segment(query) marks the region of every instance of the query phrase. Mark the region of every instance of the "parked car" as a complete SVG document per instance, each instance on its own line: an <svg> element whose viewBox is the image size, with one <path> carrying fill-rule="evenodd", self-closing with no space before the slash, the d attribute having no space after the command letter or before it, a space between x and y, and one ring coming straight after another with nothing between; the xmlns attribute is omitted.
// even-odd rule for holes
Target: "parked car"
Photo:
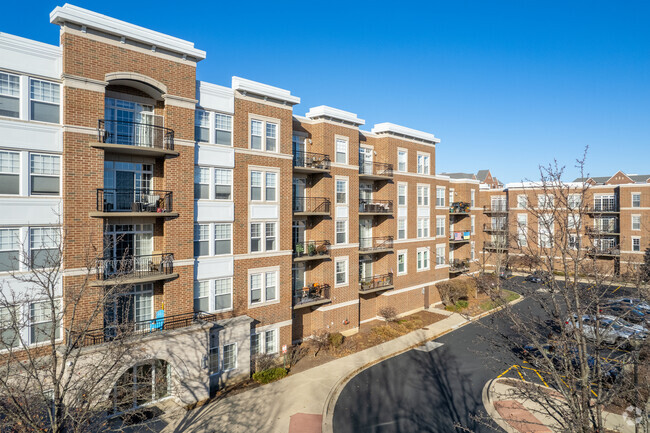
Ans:
<svg viewBox="0 0 650 433"><path fill-rule="evenodd" d="M635 307L631 307L621 303L612 303L604 305L600 310L599 313L607 314L621 318L633 323L648 326L650 326L650 310L639 309Z"/></svg>
<svg viewBox="0 0 650 433"><path fill-rule="evenodd" d="M551 274L545 271L543 271L537 270L532 273L525 278L525 281L544 284L550 282L552 278Z"/></svg>
<svg viewBox="0 0 650 433"><path fill-rule="evenodd" d="M641 325L631 323L628 321L622 318L610 315L603 314L598 316L605 320L609 320L613 321L619 325L626 327L639 334L643 334L648 335L648 328Z"/></svg>
<svg viewBox="0 0 650 433"><path fill-rule="evenodd" d="M582 324L581 328L584 334L585 338L594 341L598 340L598 335L601 341L607 344L619 346L634 346L647 337L647 334L642 327L635 329L620 321L621 319L611 316L602 316L584 315L579 318L575 315L564 322L568 330L576 330L578 321Z"/></svg>
<svg viewBox="0 0 650 433"><path fill-rule="evenodd" d="M614 303L620 303L627 306L634 307L638 309L650 311L650 305L649 303L638 298L621 297L612 301Z"/></svg>

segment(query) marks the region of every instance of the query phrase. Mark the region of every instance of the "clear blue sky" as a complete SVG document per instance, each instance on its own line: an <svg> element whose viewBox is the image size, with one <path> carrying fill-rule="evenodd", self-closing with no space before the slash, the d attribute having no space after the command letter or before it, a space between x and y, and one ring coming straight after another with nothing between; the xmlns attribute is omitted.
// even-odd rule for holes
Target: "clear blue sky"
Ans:
<svg viewBox="0 0 650 433"><path fill-rule="evenodd" d="M78 1L73 4L194 42L196 47L207 51L207 59L199 64L198 79L229 86L233 74L284 88L303 99L294 112L304 114L310 107L323 104L357 113L368 125L387 121L433 133L443 141L437 148L437 171L475 171L486 167L506 183L536 177L538 164L556 158L567 166L569 178L574 176L573 162L589 144L588 171L593 175L609 175L620 169L629 173L650 173L650 2L646 1L429 1L420 3L331 1L327 2L127 1ZM21 1L4 3L4 18L0 30L56 45L59 30L49 23L49 11L64 2Z"/></svg>

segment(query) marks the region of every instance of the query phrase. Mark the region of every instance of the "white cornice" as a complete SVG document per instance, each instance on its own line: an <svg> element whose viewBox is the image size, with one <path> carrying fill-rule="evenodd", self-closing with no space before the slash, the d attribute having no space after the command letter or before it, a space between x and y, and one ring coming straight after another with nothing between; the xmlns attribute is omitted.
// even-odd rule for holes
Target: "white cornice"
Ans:
<svg viewBox="0 0 650 433"><path fill-rule="evenodd" d="M206 56L206 52L195 48L194 43L151 30L72 5L66 3L65 5L56 7L50 14L50 22L58 25L62 25L68 22L95 29L111 34L124 37L133 40L181 54L186 55L198 60L203 60Z"/></svg>
<svg viewBox="0 0 650 433"><path fill-rule="evenodd" d="M365 120L358 118L356 113L349 112L324 105L313 107L306 113L306 117L312 120L315 120L320 118L333 119L352 124L356 126L363 125L365 124Z"/></svg>
<svg viewBox="0 0 650 433"><path fill-rule="evenodd" d="M440 142L440 139L436 138L433 134L424 132L387 122L376 124L371 130L371 132L378 135L387 134L395 135L399 137L403 136L434 144Z"/></svg>
<svg viewBox="0 0 650 433"><path fill-rule="evenodd" d="M60 47L28 39L2 32L0 32L0 43L4 48L28 54L36 54L42 57L49 58L53 60L60 58L62 54L62 51Z"/></svg>
<svg viewBox="0 0 650 433"><path fill-rule="evenodd" d="M244 94L248 93L269 98L286 103L286 104L293 105L300 103L300 98L292 95L290 91L239 77L233 75L232 80L232 89L242 92Z"/></svg>

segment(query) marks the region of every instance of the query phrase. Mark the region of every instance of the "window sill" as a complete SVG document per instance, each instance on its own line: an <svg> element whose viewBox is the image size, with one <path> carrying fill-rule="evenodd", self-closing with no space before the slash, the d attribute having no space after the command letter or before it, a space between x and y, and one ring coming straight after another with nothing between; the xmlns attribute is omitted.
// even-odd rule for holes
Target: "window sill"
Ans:
<svg viewBox="0 0 650 433"><path fill-rule="evenodd" d="M263 307L277 304L281 303L280 302L279 298L278 300L270 301L269 302L257 303L253 304L249 303L248 306L249 309L254 308Z"/></svg>

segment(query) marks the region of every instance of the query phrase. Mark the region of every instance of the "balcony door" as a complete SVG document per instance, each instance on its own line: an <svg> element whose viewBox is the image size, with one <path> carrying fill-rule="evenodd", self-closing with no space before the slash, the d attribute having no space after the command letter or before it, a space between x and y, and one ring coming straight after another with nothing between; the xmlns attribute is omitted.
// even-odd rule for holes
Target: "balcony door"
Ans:
<svg viewBox="0 0 650 433"><path fill-rule="evenodd" d="M373 174L372 166L373 162L373 149L369 148L359 147L359 164L361 168L360 173Z"/></svg>
<svg viewBox="0 0 650 433"><path fill-rule="evenodd" d="M153 115L153 107L151 106L114 98L105 98L105 129L108 135L107 142L115 144L149 146L153 145L153 129L150 125L156 125L162 122L162 117Z"/></svg>
<svg viewBox="0 0 650 433"><path fill-rule="evenodd" d="M305 212L307 206L306 199L304 199L307 190L306 185L306 178L293 178L292 196L294 205L294 212Z"/></svg>
<svg viewBox="0 0 650 433"><path fill-rule="evenodd" d="M360 248L368 248L372 247L372 219L368 218L359 218L359 238Z"/></svg>
<svg viewBox="0 0 650 433"><path fill-rule="evenodd" d="M305 276L306 268L304 263L298 263L293 265L292 272L292 284L293 292L295 297L300 297L302 293L302 288L306 286L305 281Z"/></svg>
<svg viewBox="0 0 650 433"><path fill-rule="evenodd" d="M127 292L116 295L105 305L104 320L105 336L111 338L121 334L139 331L145 331L149 329L151 325L149 321L154 318L153 305L153 284L136 284Z"/></svg>
<svg viewBox="0 0 650 433"><path fill-rule="evenodd" d="M151 263L151 256L153 249L153 224L119 224L117 225L107 225L104 232L105 244L105 257L109 260L106 264L105 270L108 274L123 273L127 274L142 269Z"/></svg>
<svg viewBox="0 0 650 433"><path fill-rule="evenodd" d="M371 257L365 255L360 257L359 268L359 278L362 282L363 280L368 281L372 278L373 274L372 267L373 269L373 262Z"/></svg>

